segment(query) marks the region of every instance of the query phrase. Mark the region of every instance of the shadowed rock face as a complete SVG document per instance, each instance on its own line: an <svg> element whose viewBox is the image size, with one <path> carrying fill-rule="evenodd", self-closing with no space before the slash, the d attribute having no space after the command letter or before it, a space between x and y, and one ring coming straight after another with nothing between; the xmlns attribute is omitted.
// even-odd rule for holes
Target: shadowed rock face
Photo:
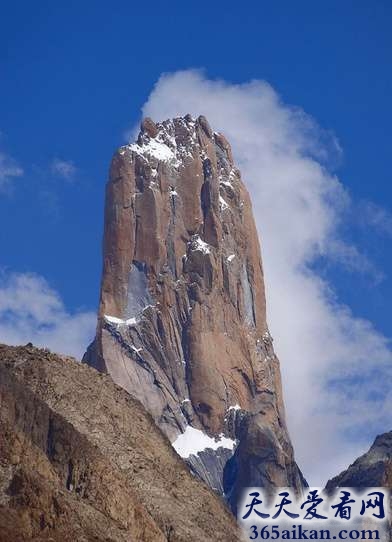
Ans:
<svg viewBox="0 0 392 542"><path fill-rule="evenodd" d="M392 489L392 432L388 432L377 436L369 451L358 458L344 471L327 482L326 492L332 494L340 488L346 487L351 488L356 488L359 490L374 487L382 487ZM392 538L391 507L392 500L389 498L389 503L384 505L389 506L389 520L382 524L368 519L360 520L356 525L352 524L351 528L362 529L379 529L380 533L380 539L386 542L390 542Z"/></svg>
<svg viewBox="0 0 392 542"><path fill-rule="evenodd" d="M0 542L110 542L209 542L213 539L231 542L239 542L241 537L232 515L217 496L190 473L145 409L107 376L68 358L60 357L32 347L8 347L0 345Z"/></svg>
<svg viewBox="0 0 392 542"><path fill-rule="evenodd" d="M392 488L392 432L388 432L377 437L368 452L361 456L344 471L327 482L326 490L331 490L338 487L355 487L359 488L374 487L385 487Z"/></svg>
<svg viewBox="0 0 392 542"><path fill-rule="evenodd" d="M162 430L196 473L220 494L225 494L234 506L241 487L254 485L271 486L292 486L299 490L305 483L294 461L292 448L286 428L279 365L267 326L263 275L259 244L248 193L234 164L229 144L223 135L213 132L206 119L187 116L155 124L150 118L143 121L137 142L120 148L113 158L106 195L103 271L96 340L89 348L84 360L100 370L109 373L117 383L142 402Z"/></svg>

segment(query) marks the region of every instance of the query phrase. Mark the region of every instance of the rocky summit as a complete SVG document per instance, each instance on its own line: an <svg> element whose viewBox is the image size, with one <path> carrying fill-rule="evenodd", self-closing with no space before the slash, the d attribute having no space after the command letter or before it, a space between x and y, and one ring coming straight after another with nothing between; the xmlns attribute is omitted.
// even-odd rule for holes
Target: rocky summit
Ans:
<svg viewBox="0 0 392 542"><path fill-rule="evenodd" d="M110 374L114 381L142 403L179 454L196 474L221 495L225 495L234 510L241 487L254 486L275 487L290 486L299 491L306 484L296 464L286 425L279 364L267 325L265 292L259 242L248 192L234 163L230 145L222 134L214 132L204 117L195 119L189 115L158 123L145 118L136 142L122 147L114 155L107 184L103 249L103 271L96 338L83 360L100 371Z"/></svg>

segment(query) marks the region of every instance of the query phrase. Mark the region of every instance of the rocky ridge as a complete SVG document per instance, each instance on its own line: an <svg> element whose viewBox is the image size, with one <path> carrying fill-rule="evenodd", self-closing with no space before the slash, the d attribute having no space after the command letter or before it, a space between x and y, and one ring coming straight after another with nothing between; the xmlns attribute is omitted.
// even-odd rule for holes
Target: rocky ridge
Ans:
<svg viewBox="0 0 392 542"><path fill-rule="evenodd" d="M31 347L0 346L0 542L70 542L76 540L80 542L208 542L212 540L239 542L241 537L233 517L216 495L189 473L188 469L142 406L126 392L112 382L111 378L73 360Z"/></svg>
<svg viewBox="0 0 392 542"><path fill-rule="evenodd" d="M332 494L339 491L339 488L355 488L360 491L364 489L378 487L392 489L392 432L388 432L377 436L369 450L357 459L345 470L336 476L329 480L326 486L326 492ZM357 530L366 529L378 530L380 539L385 542L390 542L392 539L392 519L391 515L392 507L392 502L390 497L389 502L385 503L388 519L381 523L370 519L359 521L355 524L350 524L351 528L356 528Z"/></svg>
<svg viewBox="0 0 392 542"><path fill-rule="evenodd" d="M354 487L358 488L377 487L383 487L392 488L392 432L388 432L376 437L375 441L367 452L355 460L347 469L327 482L326 489L331 490L338 487Z"/></svg>

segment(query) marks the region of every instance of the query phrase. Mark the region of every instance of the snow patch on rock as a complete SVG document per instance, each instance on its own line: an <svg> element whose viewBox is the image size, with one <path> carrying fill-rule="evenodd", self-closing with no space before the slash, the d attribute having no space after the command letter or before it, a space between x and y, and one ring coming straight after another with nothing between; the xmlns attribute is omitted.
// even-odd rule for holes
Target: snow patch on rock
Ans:
<svg viewBox="0 0 392 542"><path fill-rule="evenodd" d="M205 254L209 254L211 253L211 249L210 245L201 239L199 235L195 235L190 242L190 246L191 250L200 251Z"/></svg>
<svg viewBox="0 0 392 542"><path fill-rule="evenodd" d="M104 319L108 322L117 325L122 325L133 326L137 325L138 321L138 319L134 317L126 319L120 319L120 318L108 315L104 315Z"/></svg>
<svg viewBox="0 0 392 542"><path fill-rule="evenodd" d="M237 444L235 440L225 437L222 433L215 439L210 437L200 430L188 425L184 433L180 434L172 444L174 448L181 457L185 459L190 457L192 455L196 455L203 451L208 449L215 450L222 448L233 450Z"/></svg>
<svg viewBox="0 0 392 542"><path fill-rule="evenodd" d="M176 169L183 164L185 160L193 158L193 152L194 148L199 146L196 135L196 124L194 120L187 120L179 118L174 120L169 120L156 124L158 133L153 137L146 133L141 133L137 143L131 143L120 150L120 154L124 154L126 148L134 152L145 159L150 158L154 158L171 166ZM182 125L188 132L189 140L185 143L177 143L175 135L176 131L176 125Z"/></svg>
<svg viewBox="0 0 392 542"><path fill-rule="evenodd" d="M236 405L231 406L226 410L230 411L232 410L236 411L241 410L241 408L239 404L234 404Z"/></svg>
<svg viewBox="0 0 392 542"><path fill-rule="evenodd" d="M220 210L223 211L229 208L229 206L223 197L220 194L219 199Z"/></svg>
<svg viewBox="0 0 392 542"><path fill-rule="evenodd" d="M129 144L129 149L142 156L145 157L145 155L156 158L158 160L165 162L177 162L175 153L167 144L156 139L151 139L147 142L143 142L141 146L137 143Z"/></svg>

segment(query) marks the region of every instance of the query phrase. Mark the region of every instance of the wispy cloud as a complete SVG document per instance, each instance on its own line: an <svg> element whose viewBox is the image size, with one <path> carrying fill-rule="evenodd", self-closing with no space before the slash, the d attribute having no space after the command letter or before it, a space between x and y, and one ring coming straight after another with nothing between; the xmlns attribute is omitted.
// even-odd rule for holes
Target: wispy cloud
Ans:
<svg viewBox="0 0 392 542"><path fill-rule="evenodd" d="M76 175L77 169L73 161L69 161L57 158L54 158L51 164L51 171L57 176L69 182L74 180Z"/></svg>
<svg viewBox="0 0 392 542"><path fill-rule="evenodd" d="M365 261L370 275L377 272L358 248L346 243L339 229L351 204L350 197L339 179L332 171L340 160L341 149L335 136L320 129L315 121L299 109L286 105L268 83L260 80L238 85L208 79L200 72L191 70L164 75L160 78L143 108L143 114L158 120L188 113L195 115L204 114L216 130L222 131L231 142L236 159L252 197L256 221L261 235L270 325L281 361L288 421L300 465L313 484L321 483L344 468L367 447L377 433L390 429L390 413L392 406L392 392L383 383L392 381L392 356L389 342L370 322L356 317L349 308L338 300L332 284L320 275L315 264L321 257L328 262L340 261L354 271ZM390 227L389 218L372 207L370 215L374 223L388 231Z"/></svg>
<svg viewBox="0 0 392 542"><path fill-rule="evenodd" d="M12 158L5 153L0 150L0 191L8 189L14 179L23 175L23 170L21 166Z"/></svg>
<svg viewBox="0 0 392 542"><path fill-rule="evenodd" d="M360 251L357 246L348 243L339 239L335 239L330 241L328 256L330 260L335 262L343 266L348 270L354 272L367 276L374 284L378 284L386 278L384 272L377 267L368 256Z"/></svg>
<svg viewBox="0 0 392 542"><path fill-rule="evenodd" d="M3 271L0 274L0 342L16 345L31 342L37 346L48 347L54 351L71 355L80 358L83 354L87 345L94 335L96 320L96 313L88 311L82 311L71 313L67 311L61 298L57 292L51 288L45 279L37 274L29 273L7 273Z"/></svg>
<svg viewBox="0 0 392 542"><path fill-rule="evenodd" d="M377 233L385 235L392 236L392 215L389 211L373 202L369 201L362 201L358 204L357 213L360 222L363 227L372 227Z"/></svg>

